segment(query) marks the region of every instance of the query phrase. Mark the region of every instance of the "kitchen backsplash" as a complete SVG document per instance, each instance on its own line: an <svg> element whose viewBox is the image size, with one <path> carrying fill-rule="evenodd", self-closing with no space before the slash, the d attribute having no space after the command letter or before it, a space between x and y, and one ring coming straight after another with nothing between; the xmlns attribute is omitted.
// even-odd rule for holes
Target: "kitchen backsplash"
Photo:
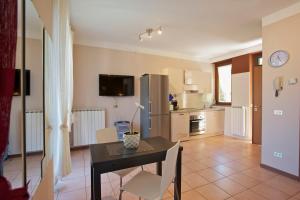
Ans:
<svg viewBox="0 0 300 200"><path fill-rule="evenodd" d="M178 102L179 108L203 108L205 104L205 102L203 96L205 96L205 94L193 93L181 93L183 94L178 94L176 98Z"/></svg>

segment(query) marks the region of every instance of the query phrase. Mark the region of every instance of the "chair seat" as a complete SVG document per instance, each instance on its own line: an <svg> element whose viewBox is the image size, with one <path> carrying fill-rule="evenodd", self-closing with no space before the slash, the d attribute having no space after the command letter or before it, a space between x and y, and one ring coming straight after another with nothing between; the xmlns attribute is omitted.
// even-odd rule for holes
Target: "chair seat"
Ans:
<svg viewBox="0 0 300 200"><path fill-rule="evenodd" d="M161 180L161 176L156 175L145 171L142 171L139 173L133 178L126 183L122 188L123 191L126 191L136 195L145 199L150 200L158 199L160 194Z"/></svg>
<svg viewBox="0 0 300 200"><path fill-rule="evenodd" d="M113 171L112 173L116 174L123 178L123 177L127 175L139 167L132 167L130 168L123 169L121 170Z"/></svg>

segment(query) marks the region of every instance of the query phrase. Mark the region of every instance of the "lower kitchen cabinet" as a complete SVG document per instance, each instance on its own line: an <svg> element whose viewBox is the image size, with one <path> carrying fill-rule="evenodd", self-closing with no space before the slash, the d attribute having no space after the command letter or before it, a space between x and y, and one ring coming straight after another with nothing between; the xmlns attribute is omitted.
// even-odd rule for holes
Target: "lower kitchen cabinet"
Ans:
<svg viewBox="0 0 300 200"><path fill-rule="evenodd" d="M171 113L171 139L174 143L175 142L180 139L181 140L189 137L189 113Z"/></svg>
<svg viewBox="0 0 300 200"><path fill-rule="evenodd" d="M206 111L206 133L223 133L224 131L224 114L225 114L224 110L219 110L221 111Z"/></svg>

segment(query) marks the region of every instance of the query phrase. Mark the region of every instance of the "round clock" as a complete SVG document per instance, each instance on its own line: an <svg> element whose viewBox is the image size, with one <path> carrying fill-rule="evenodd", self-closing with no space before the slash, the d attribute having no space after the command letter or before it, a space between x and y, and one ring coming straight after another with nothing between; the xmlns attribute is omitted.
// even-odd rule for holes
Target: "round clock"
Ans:
<svg viewBox="0 0 300 200"><path fill-rule="evenodd" d="M269 62L272 67L280 67L287 63L289 59L289 55L288 52L287 52L283 50L278 50L280 51L277 51L273 53L272 54L269 59Z"/></svg>

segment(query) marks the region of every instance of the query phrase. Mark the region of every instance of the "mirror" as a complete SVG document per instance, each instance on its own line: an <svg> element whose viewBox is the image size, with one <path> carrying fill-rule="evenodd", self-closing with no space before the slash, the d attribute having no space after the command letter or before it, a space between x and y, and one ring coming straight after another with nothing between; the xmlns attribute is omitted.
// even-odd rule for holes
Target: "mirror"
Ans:
<svg viewBox="0 0 300 200"><path fill-rule="evenodd" d="M31 197L33 195L41 179L42 173L42 160L44 156L44 135L43 104L43 75L44 58L43 45L43 25L31 0L18 0L18 19L17 44L15 74L14 96L12 102L10 119L9 141L5 152L3 156L3 165L0 162L1 172L10 182L13 188L23 187L28 182L28 191ZM22 76L23 58L25 58L25 81L24 90L26 95L25 100L25 113L22 112L22 100L23 85ZM22 121L23 117L25 118L26 136L23 136L22 127ZM23 19L25 19L25 38L23 34ZM23 2L25 2L25 14L22 12L23 6ZM23 42L25 42L25 52L23 48Z"/></svg>
<svg viewBox="0 0 300 200"><path fill-rule="evenodd" d="M44 135L43 116L43 25L35 8L31 0L26 0L26 13L25 17L26 29L26 46L25 50L26 70L26 114L25 112L26 120L26 178L29 183L28 188L28 192L32 195L41 179L42 173L41 163L43 156L43 139Z"/></svg>

